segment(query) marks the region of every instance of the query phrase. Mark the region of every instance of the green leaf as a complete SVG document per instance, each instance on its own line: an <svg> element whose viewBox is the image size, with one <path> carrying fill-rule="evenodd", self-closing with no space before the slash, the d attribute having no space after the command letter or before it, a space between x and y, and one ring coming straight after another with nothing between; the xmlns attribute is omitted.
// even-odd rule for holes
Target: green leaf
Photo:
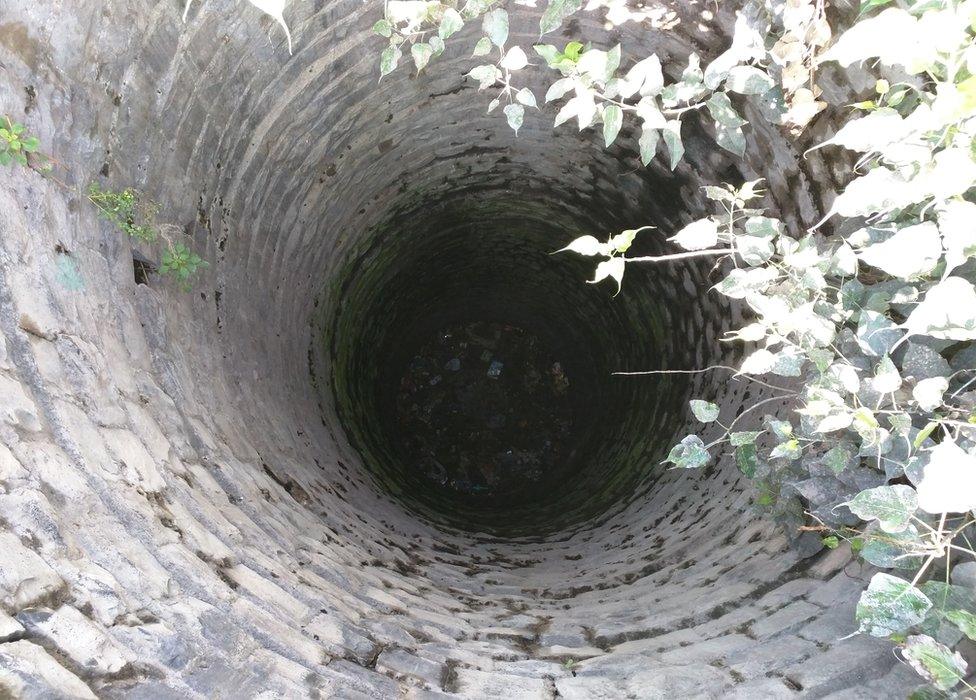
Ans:
<svg viewBox="0 0 976 700"><path fill-rule="evenodd" d="M582 0L550 0L549 4L544 12L540 21L540 36L558 29L561 25L564 19L579 10L582 5Z"/></svg>
<svg viewBox="0 0 976 700"><path fill-rule="evenodd" d="M22 142L24 150L28 152L36 152L39 147L39 139L36 137L28 137Z"/></svg>
<svg viewBox="0 0 976 700"><path fill-rule="evenodd" d="M503 110L506 116L508 124L517 134L518 129L522 126L524 117L524 105L514 103L505 106Z"/></svg>
<svg viewBox="0 0 976 700"><path fill-rule="evenodd" d="M576 41L570 41L564 49L563 54L567 59L575 63L579 60L584 47L583 43Z"/></svg>
<svg viewBox="0 0 976 700"><path fill-rule="evenodd" d="M920 32L927 31L918 26L918 20L907 11L900 8L889 8L873 17L861 20L840 35L836 43L820 56L820 62L835 60L844 66L871 58L878 58L885 65L902 65L911 74L919 73L933 64L938 58L935 42L917 40Z"/></svg>
<svg viewBox="0 0 976 700"><path fill-rule="evenodd" d="M579 129L581 130L591 125L596 117L597 111L594 95L591 91L585 91L577 90L576 96L570 99L563 107L557 115L554 124L556 126L575 116L578 121Z"/></svg>
<svg viewBox="0 0 976 700"><path fill-rule="evenodd" d="M718 240L718 224L710 218L705 218L693 222L685 226L676 234L669 239L686 250L703 250L714 246Z"/></svg>
<svg viewBox="0 0 976 700"><path fill-rule="evenodd" d="M757 447L753 444L744 444L736 448L735 454L738 467L746 477L751 478L755 476L758 466Z"/></svg>
<svg viewBox="0 0 976 700"><path fill-rule="evenodd" d="M630 93L622 96L629 97L636 91L643 97L659 95L664 86L664 78L660 60L656 53L638 62L628 71L625 78Z"/></svg>
<svg viewBox="0 0 976 700"><path fill-rule="evenodd" d="M426 43L418 42L411 45L411 55L419 73L428 63L433 53L433 49Z"/></svg>
<svg viewBox="0 0 976 700"><path fill-rule="evenodd" d="M746 233L757 238L774 238L783 234L786 228L779 219L772 219L767 216L750 216L746 221Z"/></svg>
<svg viewBox="0 0 976 700"><path fill-rule="evenodd" d="M930 412L941 406L943 402L943 396L949 385L947 377L932 377L919 381L912 390L912 396L919 406L923 411Z"/></svg>
<svg viewBox="0 0 976 700"><path fill-rule="evenodd" d="M887 637L892 634L904 632L913 626L920 623L931 606L931 601L920 591L906 581L884 573L876 573L872 578L868 587L862 594L857 605L855 617L859 625L859 631L878 637Z"/></svg>
<svg viewBox="0 0 976 700"><path fill-rule="evenodd" d="M902 383L901 377L895 365L888 355L885 355L877 365L871 383L872 388L880 394L891 393L898 390Z"/></svg>
<svg viewBox="0 0 976 700"><path fill-rule="evenodd" d="M923 188L914 187L899 174L884 167L875 167L866 174L850 181L844 190L834 201L829 214L838 214L848 218L871 215L878 212L899 209L923 200L927 196Z"/></svg>
<svg viewBox="0 0 976 700"><path fill-rule="evenodd" d="M744 133L740 127L727 127L723 125L716 125L716 143L724 149L736 155L740 156L744 155L746 144Z"/></svg>
<svg viewBox="0 0 976 700"><path fill-rule="evenodd" d="M783 458L792 461L798 459L802 453L801 447L797 439L791 439L778 445L771 451L769 455L771 459Z"/></svg>
<svg viewBox="0 0 976 700"><path fill-rule="evenodd" d="M603 117L604 120L603 131L605 147L609 147L616 139L622 125L623 115L622 109L613 103L605 107Z"/></svg>
<svg viewBox="0 0 976 700"><path fill-rule="evenodd" d="M771 240L754 236L746 235L734 235L734 243L737 254L749 265L754 266L760 265L770 259L774 253L774 248Z"/></svg>
<svg viewBox="0 0 976 700"><path fill-rule="evenodd" d="M607 246L618 253L624 253L629 249L640 229L626 230L614 236L607 242Z"/></svg>
<svg viewBox="0 0 976 700"><path fill-rule="evenodd" d="M656 154L657 147L659 140L659 131L653 128L649 128L646 124L642 128L641 135L639 141L640 158L643 165L647 165L652 161Z"/></svg>
<svg viewBox="0 0 976 700"><path fill-rule="evenodd" d="M773 87L776 82L766 72L751 66L736 66L730 70L725 86L727 90L746 95L759 95L763 94Z"/></svg>
<svg viewBox="0 0 976 700"><path fill-rule="evenodd" d="M945 618L954 624L970 639L976 641L976 615L971 612L963 610L950 610L945 613Z"/></svg>
<svg viewBox="0 0 976 700"><path fill-rule="evenodd" d="M399 46L388 45L381 54L380 70L381 78L396 69L401 53Z"/></svg>
<svg viewBox="0 0 976 700"><path fill-rule="evenodd" d="M610 277L616 281L618 285L617 293L619 294L626 265L624 258L618 257L613 257L598 264L596 269L594 279L589 283L597 283L608 277Z"/></svg>
<svg viewBox="0 0 976 700"><path fill-rule="evenodd" d="M463 20L460 14L455 9L448 7L444 12L438 31L440 38L445 40L460 30L463 26Z"/></svg>
<svg viewBox="0 0 976 700"><path fill-rule="evenodd" d="M502 68L511 71L516 71L522 69L528 64L528 60L524 50L517 46L512 46L506 53L500 64Z"/></svg>
<svg viewBox="0 0 976 700"><path fill-rule="evenodd" d="M919 543L918 530L911 524L906 530L900 533L885 533L876 531L865 533L860 555L865 561L882 568L892 568L910 570L917 570L923 560L921 556L905 556L918 547Z"/></svg>
<svg viewBox="0 0 976 700"><path fill-rule="evenodd" d="M544 44L537 44L533 46L533 48L539 56L543 58L550 66L556 63L562 54L555 46Z"/></svg>
<svg viewBox="0 0 976 700"><path fill-rule="evenodd" d="M503 47L507 40L509 35L509 17L507 11L501 8L497 8L485 14L483 21L483 30L493 44L499 47Z"/></svg>
<svg viewBox="0 0 976 700"><path fill-rule="evenodd" d="M735 268L722 280L714 288L724 295L736 299L742 299L754 293L762 291L780 276L777 270L770 266L749 269Z"/></svg>
<svg viewBox="0 0 976 700"><path fill-rule="evenodd" d="M730 435L730 444L735 447L738 447L755 443L755 442L762 433L764 431L744 431L740 432L732 432Z"/></svg>
<svg viewBox="0 0 976 700"><path fill-rule="evenodd" d="M842 443L831 448L824 456L823 460L824 464L830 468L834 474L839 474L851 464L854 457L854 452L846 445Z"/></svg>
<svg viewBox="0 0 976 700"><path fill-rule="evenodd" d="M976 510L976 455L969 453L951 439L946 438L929 451L930 460L924 469L922 480L918 483L918 504L921 509L931 514L958 513Z"/></svg>
<svg viewBox="0 0 976 700"><path fill-rule="evenodd" d="M945 249L946 274L976 255L976 229L970 223L976 219L976 203L965 201L955 200L945 203L938 215L938 225Z"/></svg>
<svg viewBox="0 0 976 700"><path fill-rule="evenodd" d="M545 103L560 99L567 93L573 89L575 85L574 79L570 78L561 78L552 84L548 89L545 98Z"/></svg>
<svg viewBox="0 0 976 700"><path fill-rule="evenodd" d="M971 283L960 277L948 277L929 290L922 302L917 305L902 326L912 335L928 335L939 339L958 340L976 340L976 289Z"/></svg>
<svg viewBox="0 0 976 700"><path fill-rule="evenodd" d="M592 235L584 235L574 240L567 246L554 252L571 251L586 256L594 256L598 255L609 256L610 252L609 245L602 243Z"/></svg>
<svg viewBox="0 0 976 700"><path fill-rule="evenodd" d="M466 20L474 19L481 15L488 10L493 1L494 0L468 0L465 4L461 11L462 18Z"/></svg>
<svg viewBox="0 0 976 700"><path fill-rule="evenodd" d="M939 421L930 421L918 434L913 442L913 448L918 449L922 444L934 431L939 425Z"/></svg>
<svg viewBox="0 0 976 700"><path fill-rule="evenodd" d="M705 102L709 112L717 124L729 128L735 128L747 123L734 109L727 94L722 92L716 92Z"/></svg>
<svg viewBox="0 0 976 700"><path fill-rule="evenodd" d="M666 128L662 131L666 145L670 155L670 167L673 172L684 153L684 147L680 136L681 122L678 120L672 120L667 122Z"/></svg>
<svg viewBox="0 0 976 700"><path fill-rule="evenodd" d="M858 517L867 520L878 520L882 530L891 533L904 531L908 527L910 520L918 508L918 500L916 492L913 488L903 485L882 486L862 491L845 504Z"/></svg>
<svg viewBox="0 0 976 700"><path fill-rule="evenodd" d="M481 37L476 44L472 55L476 57L486 55L490 53L492 44L490 39L487 37Z"/></svg>
<svg viewBox="0 0 976 700"><path fill-rule="evenodd" d="M831 536L823 537L821 541L825 547L832 550L837 548L840 543L838 536L832 535Z"/></svg>
<svg viewBox="0 0 976 700"><path fill-rule="evenodd" d="M734 202L736 197L734 193L728 189L722 187L710 186L704 186L703 189L707 198L713 201L725 202L730 204Z"/></svg>
<svg viewBox="0 0 976 700"><path fill-rule="evenodd" d="M672 449L668 456L667 461L673 463L679 468L698 468L705 465L708 461L710 457L706 449L702 440L696 435L688 435L677 445Z"/></svg>
<svg viewBox="0 0 976 700"><path fill-rule="evenodd" d="M379 19L373 26L372 31L376 34L383 37L388 38L392 36L393 26L387 19Z"/></svg>
<svg viewBox="0 0 976 700"><path fill-rule="evenodd" d="M740 373L751 375L760 375L770 372L775 364L776 359L774 355L767 350L761 348L754 351L744 359L739 369Z"/></svg>
<svg viewBox="0 0 976 700"><path fill-rule="evenodd" d="M709 423L717 420L719 413L719 407L713 403L700 400L691 400L690 405L692 412L698 421L705 423Z"/></svg>
<svg viewBox="0 0 976 700"><path fill-rule="evenodd" d="M467 75L479 82L479 90L485 89L493 85L499 78L501 74L499 69L495 65L489 64L474 67Z"/></svg>
<svg viewBox="0 0 976 700"><path fill-rule="evenodd" d="M858 257L861 261L897 277L908 280L922 276L932 271L943 255L940 233L935 223L924 222L903 228L885 241L868 246L858 253Z"/></svg>
<svg viewBox="0 0 976 700"><path fill-rule="evenodd" d="M537 102L535 96L529 88L521 88L516 94L516 100L527 107L537 107Z"/></svg>
<svg viewBox="0 0 976 700"><path fill-rule="evenodd" d="M948 690L956 686L966 674L967 666L962 656L927 635L915 635L908 637L907 642L902 652L905 659L914 670L940 690Z"/></svg>

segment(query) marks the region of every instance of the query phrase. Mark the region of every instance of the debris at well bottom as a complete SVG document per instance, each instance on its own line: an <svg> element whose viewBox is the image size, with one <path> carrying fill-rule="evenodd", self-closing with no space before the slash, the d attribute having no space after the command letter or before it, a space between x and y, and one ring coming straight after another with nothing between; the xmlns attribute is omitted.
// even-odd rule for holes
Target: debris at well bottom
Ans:
<svg viewBox="0 0 976 700"><path fill-rule="evenodd" d="M449 489L466 494L497 496L515 493L539 482L563 461L573 421L569 398L571 383L561 362L552 357L536 336L516 326L498 323L474 322L445 328L417 350L401 378L396 399L397 420L404 456L422 477Z"/></svg>

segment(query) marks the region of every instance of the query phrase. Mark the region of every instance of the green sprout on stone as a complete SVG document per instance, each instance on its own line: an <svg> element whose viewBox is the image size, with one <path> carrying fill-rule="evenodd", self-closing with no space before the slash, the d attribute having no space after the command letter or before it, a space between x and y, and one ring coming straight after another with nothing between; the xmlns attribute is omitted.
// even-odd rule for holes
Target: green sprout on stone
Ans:
<svg viewBox="0 0 976 700"><path fill-rule="evenodd" d="M0 166L10 166L15 163L28 168L30 164L29 155L38 153L40 143L38 138L27 133L26 128L23 124L12 121L9 116L4 116L5 126L0 128Z"/></svg>
<svg viewBox="0 0 976 700"><path fill-rule="evenodd" d="M160 206L151 200L145 200L137 190L128 187L120 191L102 189L96 182L89 186L88 198L98 209L101 216L112 223L128 236L146 242L154 242L158 236L155 219Z"/></svg>
<svg viewBox="0 0 976 700"><path fill-rule="evenodd" d="M159 270L161 274L167 275L176 280L184 291L188 291L191 287L190 280L202 268L207 267L208 263L181 243L177 242L164 252Z"/></svg>

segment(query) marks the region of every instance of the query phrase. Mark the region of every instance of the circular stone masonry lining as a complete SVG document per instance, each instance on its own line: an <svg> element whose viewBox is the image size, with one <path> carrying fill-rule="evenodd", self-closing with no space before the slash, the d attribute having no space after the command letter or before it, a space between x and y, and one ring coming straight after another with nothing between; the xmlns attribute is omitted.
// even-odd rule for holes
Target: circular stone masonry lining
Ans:
<svg viewBox="0 0 976 700"><path fill-rule="evenodd" d="M685 126L686 160L672 173L660 160L640 168L630 131L612 148L532 113L516 137L468 79L470 27L419 77L407 65L376 83L379 41L369 32L379 8L353 0L294 2L287 10L296 52L289 57L280 28L247 4L221 0L194 3L184 26L181 2L7 0L0 11L0 107L29 126L59 163L53 179L24 170L6 172L0 203L0 695L35 697L463 697L482 698L893 696L916 682L881 640L853 637L853 608L866 574L843 550L816 554L816 538L794 542L751 509L755 494L726 452L703 471L669 472L660 464L671 444L698 427L686 408L693 395L719 402L725 420L768 393L720 374L615 378L617 370L686 369L736 361L736 350L718 339L741 318L707 291L718 275L707 262L629 268L620 296L607 284L586 285L593 261L550 253L582 233L606 234L650 223L659 230L639 236L635 253L660 252L664 238L705 211L700 185L765 177L770 208L795 227L814 221L832 168L821 151L806 159L773 128L754 126L745 163L730 161L692 120ZM395 428L396 391L413 352L442 329L479 320L524 328L551 349L570 380L574 427L556 477L530 498L480 501L444 495L405 464ZM78 194L93 180L118 189L133 185L162 204L160 219L176 225L210 264L188 294L132 265L135 256L158 262L159 246L133 246ZM672 2L645 8L652 20L605 30L599 12L580 13L565 30L634 55L657 51L670 71L694 49L709 59L727 47L732 12L707 20L702 3ZM527 47L536 39L538 11L513 5L512 39Z"/></svg>

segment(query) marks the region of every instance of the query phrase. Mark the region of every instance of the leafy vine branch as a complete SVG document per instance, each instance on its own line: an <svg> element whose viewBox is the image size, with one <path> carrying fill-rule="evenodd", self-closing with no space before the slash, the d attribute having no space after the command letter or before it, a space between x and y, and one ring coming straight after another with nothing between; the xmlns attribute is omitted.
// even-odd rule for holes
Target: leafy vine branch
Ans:
<svg viewBox="0 0 976 700"><path fill-rule="evenodd" d="M953 648L964 636L976 640L976 591L954 582L955 567L976 562L976 286L976 2L903 2L892 8L886 0L865 0L859 20L827 47L822 2L811 6L814 51L780 52L804 70L806 87L817 65L831 61L843 67L870 61L879 72L873 95L856 103L854 115L822 147L843 148L859 154L856 172L817 227L796 234L755 204L761 195L757 182L704 189L717 213L687 224L667 240L684 251L636 258L626 255L640 229L610 236L606 242L584 235L562 249L600 259L593 282L613 278L619 292L628 262L685 262L697 256L716 256L724 276L712 289L749 309L754 318L725 339L749 344L741 366L623 373L666 374L724 370L761 382L776 394L753 403L726 424L719 405L695 398L689 408L698 421L720 427L719 437L707 443L697 434L686 435L670 452L666 461L680 470L703 467L724 449L732 449L738 469L758 486L756 504L799 536L817 533L827 548L847 543L866 563L894 572L875 574L855 609L859 632L887 638L899 645L901 657L931 684L912 697L940 697L960 686L974 693L966 661ZM762 405L787 402L788 420L768 414L747 429L734 430ZM780 88L797 93L796 76L782 71ZM794 380L790 389L764 380L765 374ZM944 561L945 581L931 577L934 564ZM833 219L832 233L822 233L821 223Z"/></svg>

